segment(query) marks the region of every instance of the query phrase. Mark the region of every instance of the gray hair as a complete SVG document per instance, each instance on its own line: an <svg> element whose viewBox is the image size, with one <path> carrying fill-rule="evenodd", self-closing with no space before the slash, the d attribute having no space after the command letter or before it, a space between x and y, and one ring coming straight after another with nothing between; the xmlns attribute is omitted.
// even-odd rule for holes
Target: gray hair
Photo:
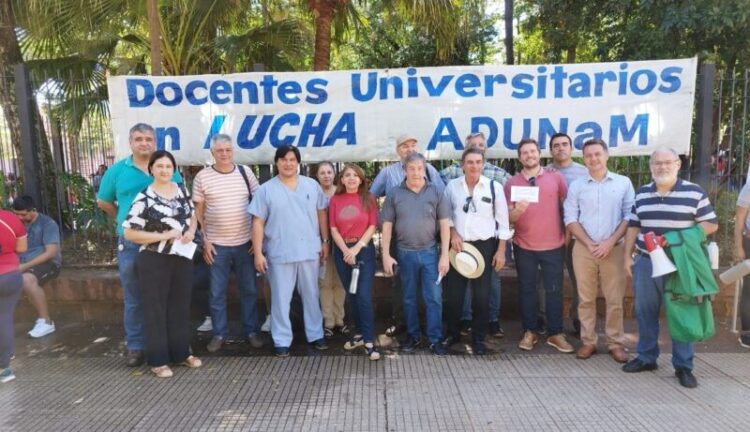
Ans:
<svg viewBox="0 0 750 432"><path fill-rule="evenodd" d="M226 142L231 144L232 140L230 136L226 134L222 133L218 133L218 134L213 135L211 139L211 148L212 150L215 146L217 144Z"/></svg>
<svg viewBox="0 0 750 432"><path fill-rule="evenodd" d="M143 134L150 134L155 136L155 132L154 128L150 125L145 123L136 123L129 131L129 141L133 136L137 131Z"/></svg>
<svg viewBox="0 0 750 432"><path fill-rule="evenodd" d="M421 153L415 152L416 153L409 154L406 158L403 165L404 171L410 163L418 161L420 162L426 167L427 162L426 159Z"/></svg>
<svg viewBox="0 0 750 432"><path fill-rule="evenodd" d="M655 150L651 153L650 158L652 158L658 153L670 153L676 157L678 160L679 158L679 154L673 148L664 146L666 147L660 147Z"/></svg>

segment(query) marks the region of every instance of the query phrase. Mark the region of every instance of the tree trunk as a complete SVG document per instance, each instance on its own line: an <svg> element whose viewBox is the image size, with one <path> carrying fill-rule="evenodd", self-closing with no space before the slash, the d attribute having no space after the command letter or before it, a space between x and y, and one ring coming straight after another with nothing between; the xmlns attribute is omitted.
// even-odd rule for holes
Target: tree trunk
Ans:
<svg viewBox="0 0 750 432"><path fill-rule="evenodd" d="M513 0L505 0L505 10L504 14L505 28L505 40L504 38L506 53L506 63L510 65L514 64L513 35L514 4Z"/></svg>
<svg viewBox="0 0 750 432"><path fill-rule="evenodd" d="M575 63L576 59L576 46L572 46L567 49L566 62L566 63L570 64Z"/></svg>
<svg viewBox="0 0 750 432"><path fill-rule="evenodd" d="M10 133L10 139L16 158L15 174L20 176L23 164L21 148L21 134L15 94L14 66L23 62L22 56L15 31L15 20L10 0L0 0L0 99L6 124Z"/></svg>
<svg viewBox="0 0 750 432"><path fill-rule="evenodd" d="M159 13L157 5L157 0L147 0L147 4L149 24L149 35L151 47L151 75L158 76L162 76L161 37L159 19Z"/></svg>
<svg viewBox="0 0 750 432"><path fill-rule="evenodd" d="M337 0L310 0L309 3L315 19L315 42L313 64L313 70L317 71L322 70L330 70L331 29Z"/></svg>

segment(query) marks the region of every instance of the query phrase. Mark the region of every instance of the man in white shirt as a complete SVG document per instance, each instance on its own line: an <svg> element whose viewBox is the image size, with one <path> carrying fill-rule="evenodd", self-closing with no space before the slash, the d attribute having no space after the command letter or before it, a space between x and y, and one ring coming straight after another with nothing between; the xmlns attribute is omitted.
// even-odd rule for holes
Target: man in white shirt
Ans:
<svg viewBox="0 0 750 432"><path fill-rule="evenodd" d="M481 149L470 147L463 152L462 157L463 176L450 181L444 193L451 206L451 248L457 252L461 251L466 243L473 245L480 252L485 263L484 272L476 279L469 280L451 267L444 283L446 292L448 336L444 343L448 347L460 339L460 323L467 282L471 284L473 317L472 332L472 348L474 353L480 355L486 354L487 350L484 340L487 332L489 308L488 310L492 272L500 270L505 264L505 252L506 242L511 236L510 232L507 206L502 184L481 175L484 164L484 154Z"/></svg>

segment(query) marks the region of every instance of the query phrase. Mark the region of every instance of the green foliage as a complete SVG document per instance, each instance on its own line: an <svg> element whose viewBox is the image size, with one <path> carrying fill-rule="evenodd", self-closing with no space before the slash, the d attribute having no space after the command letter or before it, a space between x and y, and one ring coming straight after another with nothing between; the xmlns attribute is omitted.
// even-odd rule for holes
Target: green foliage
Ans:
<svg viewBox="0 0 750 432"><path fill-rule="evenodd" d="M733 260L734 242L733 238L734 232L736 204L739 192L720 190L716 199L713 203L715 211L718 217L719 228L716 234L714 235L720 251L720 266L730 266Z"/></svg>

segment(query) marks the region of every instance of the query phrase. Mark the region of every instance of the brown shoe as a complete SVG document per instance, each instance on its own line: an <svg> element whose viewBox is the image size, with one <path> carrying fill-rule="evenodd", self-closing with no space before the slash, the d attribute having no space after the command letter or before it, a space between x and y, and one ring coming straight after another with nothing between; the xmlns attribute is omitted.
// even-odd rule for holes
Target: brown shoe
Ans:
<svg viewBox="0 0 750 432"><path fill-rule="evenodd" d="M524 331L523 337L518 346L521 350L530 351L534 348L534 346L538 341L538 335L532 331Z"/></svg>
<svg viewBox="0 0 750 432"><path fill-rule="evenodd" d="M596 347L593 345L583 344L579 349L576 354L576 358L584 360L589 358L597 352Z"/></svg>
<svg viewBox="0 0 750 432"><path fill-rule="evenodd" d="M625 363L629 360L628 356L626 352L623 348L618 346L619 347L614 347L609 350L609 352L612 357L616 362L621 363Z"/></svg>
<svg viewBox="0 0 750 432"><path fill-rule="evenodd" d="M565 353L570 353L574 352L574 348L567 341L564 335L560 333L553 336L547 337L547 344L554 347L559 351Z"/></svg>

